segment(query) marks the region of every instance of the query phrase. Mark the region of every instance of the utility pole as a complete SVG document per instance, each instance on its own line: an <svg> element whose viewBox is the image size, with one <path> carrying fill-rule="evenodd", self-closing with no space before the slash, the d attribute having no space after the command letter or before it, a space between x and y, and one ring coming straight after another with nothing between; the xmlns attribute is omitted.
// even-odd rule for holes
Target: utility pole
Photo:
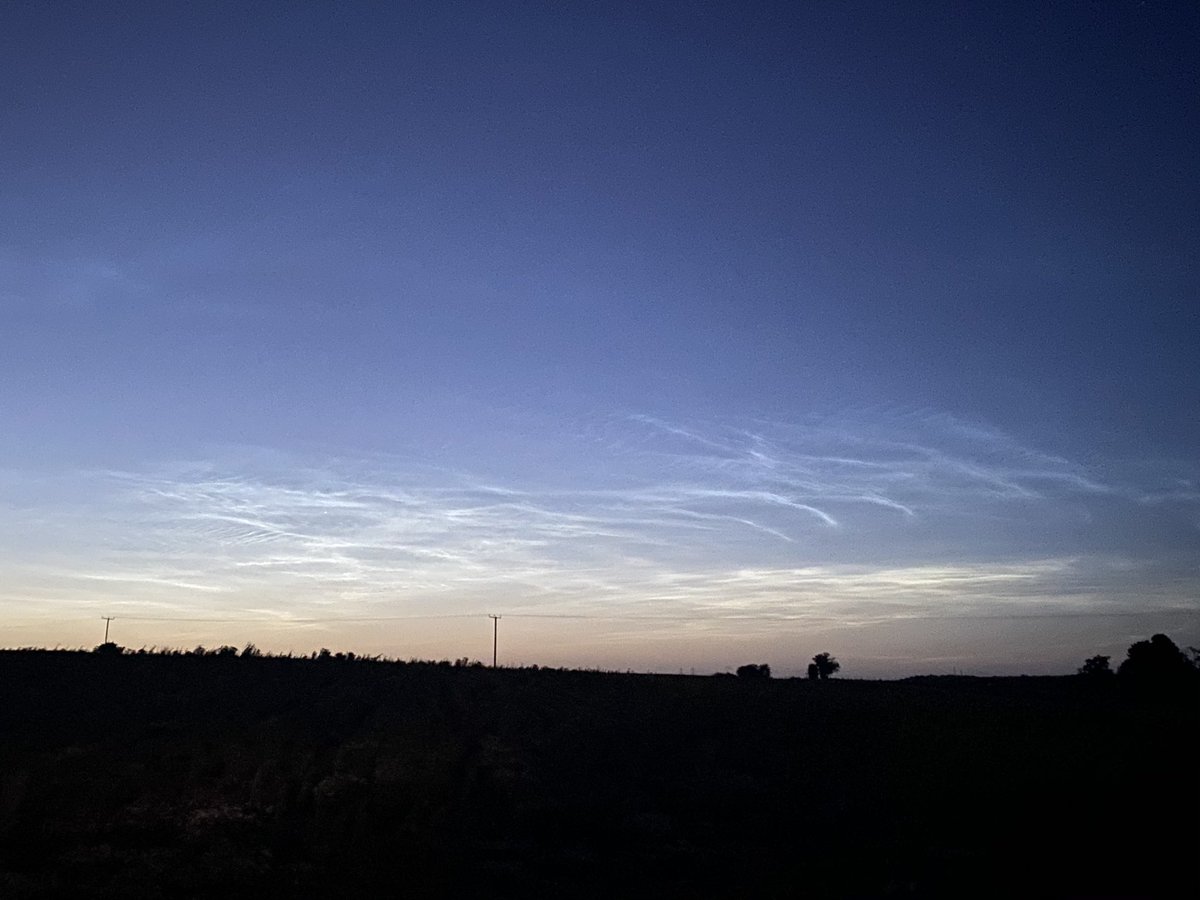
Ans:
<svg viewBox="0 0 1200 900"><path fill-rule="evenodd" d="M112 620L117 617L107 616L100 617L106 621L104 641L106 645L109 641L109 627Z"/></svg>
<svg viewBox="0 0 1200 900"><path fill-rule="evenodd" d="M497 667L497 652L498 630L498 622L502 615L488 614L488 617L493 620L493 668Z"/></svg>

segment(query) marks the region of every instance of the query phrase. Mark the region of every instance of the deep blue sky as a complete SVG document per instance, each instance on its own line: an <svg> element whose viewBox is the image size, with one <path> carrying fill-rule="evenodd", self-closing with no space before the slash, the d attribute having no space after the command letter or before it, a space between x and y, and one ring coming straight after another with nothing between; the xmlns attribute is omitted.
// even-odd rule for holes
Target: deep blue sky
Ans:
<svg viewBox="0 0 1200 900"><path fill-rule="evenodd" d="M1197 642L1200 528L1198 80L1200 8L1191 3L449 4L6 3L0 13L0 528L5 603L23 641L86 641L100 612L244 619L210 640L308 645L269 618L526 611L699 617L683 630L629 617L560 651L562 663L720 666L729 643L784 670L827 648L873 673L969 667L1062 670L1080 650L1110 651L1155 628ZM1033 613L1058 617L1042 651L1014 623ZM443 624L418 650L458 656L463 634ZM145 623L128 640L187 641L178 625ZM931 616L988 615L950 638ZM333 623L311 640L350 645L367 638ZM380 649L406 656L416 648L374 636Z"/></svg>

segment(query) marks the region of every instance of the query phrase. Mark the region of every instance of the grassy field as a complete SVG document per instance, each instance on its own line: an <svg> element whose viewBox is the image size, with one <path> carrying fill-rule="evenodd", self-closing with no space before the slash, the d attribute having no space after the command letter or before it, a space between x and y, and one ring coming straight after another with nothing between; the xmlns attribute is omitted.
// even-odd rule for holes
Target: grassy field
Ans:
<svg viewBox="0 0 1200 900"><path fill-rule="evenodd" d="M1200 847L1199 698L1192 684L1170 691L1132 686L1117 678L924 678L896 682L764 680L476 667L360 660L101 654L57 651L0 651L0 893L1 897L458 896L534 897L1186 896L1197 887L1196 852Z"/></svg>

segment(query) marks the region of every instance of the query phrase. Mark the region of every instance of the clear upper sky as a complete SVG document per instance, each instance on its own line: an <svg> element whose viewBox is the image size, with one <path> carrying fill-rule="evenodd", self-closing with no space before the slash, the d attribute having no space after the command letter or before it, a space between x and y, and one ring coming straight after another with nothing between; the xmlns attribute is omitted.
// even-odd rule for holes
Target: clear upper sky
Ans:
<svg viewBox="0 0 1200 900"><path fill-rule="evenodd" d="M0 6L0 598L7 644L96 644L105 614L125 644L255 643L272 649L332 647L410 656L487 656L492 612L502 614L508 661L704 672L760 660L787 674L829 649L852 676L941 671L1070 671L1085 657L1164 630L1182 645L1200 643L1200 186L1200 7L1190 3L10 3Z"/></svg>

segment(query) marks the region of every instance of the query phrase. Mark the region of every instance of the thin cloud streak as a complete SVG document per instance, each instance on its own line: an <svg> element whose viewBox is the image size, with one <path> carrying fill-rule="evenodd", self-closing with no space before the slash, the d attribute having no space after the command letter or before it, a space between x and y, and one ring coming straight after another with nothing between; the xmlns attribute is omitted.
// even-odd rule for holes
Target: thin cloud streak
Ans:
<svg viewBox="0 0 1200 900"><path fill-rule="evenodd" d="M492 476L386 462L313 464L312 460L178 465L148 471L83 473L63 480L57 505L40 508L39 525L23 528L24 556L7 560L8 584L0 599L29 617L33 599L64 611L101 606L125 615L245 617L249 610L271 610L279 628L316 619L465 614L486 608L522 615L687 621L703 635L770 622L849 629L925 619L1105 616L1195 608L1197 572L1052 539L1056 510L1153 494L1157 485L1111 486L1071 461L1029 450L990 430L960 427L940 416L907 416L890 429L831 420L803 426L756 423L755 428L675 426L652 417L631 417L619 439L607 439L609 486L544 486L536 476L509 485ZM1048 538L1040 553L1028 551L1026 534L1041 528ZM8 473L3 484L20 487L21 473Z"/></svg>

